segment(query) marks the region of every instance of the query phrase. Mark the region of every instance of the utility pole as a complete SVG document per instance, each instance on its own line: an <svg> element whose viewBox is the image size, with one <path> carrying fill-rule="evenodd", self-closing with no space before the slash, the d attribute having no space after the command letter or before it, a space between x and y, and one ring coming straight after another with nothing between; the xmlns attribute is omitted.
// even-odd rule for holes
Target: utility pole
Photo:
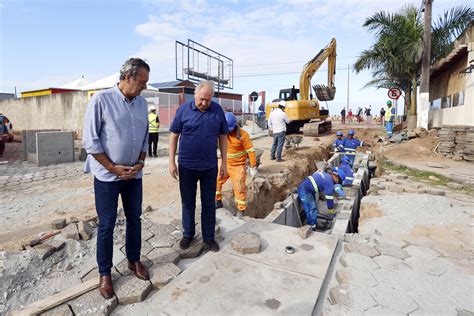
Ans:
<svg viewBox="0 0 474 316"><path fill-rule="evenodd" d="M422 66L421 73L420 96L420 102L417 113L417 127L423 127L428 129L429 121L429 112L430 108L429 97L430 64L431 62L431 31L432 9L432 0L423 0L424 6L424 22L423 45Z"/></svg>
<svg viewBox="0 0 474 316"><path fill-rule="evenodd" d="M349 87L350 71L350 64L348 64L347 82L347 98L346 113L350 112L349 111Z"/></svg>

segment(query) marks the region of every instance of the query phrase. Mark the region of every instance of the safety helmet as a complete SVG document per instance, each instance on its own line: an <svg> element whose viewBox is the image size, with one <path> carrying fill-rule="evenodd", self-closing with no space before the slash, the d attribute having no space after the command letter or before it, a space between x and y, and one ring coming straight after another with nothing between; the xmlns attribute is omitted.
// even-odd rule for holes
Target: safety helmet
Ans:
<svg viewBox="0 0 474 316"><path fill-rule="evenodd" d="M390 100L388 100L387 103L387 105L392 105L392 101Z"/></svg>
<svg viewBox="0 0 474 316"><path fill-rule="evenodd" d="M153 105L149 107L149 110L152 111L156 111L157 107L156 109L156 106Z"/></svg>
<svg viewBox="0 0 474 316"><path fill-rule="evenodd" d="M345 172L340 168L335 167L334 169L333 167L333 172L339 176L339 183L342 184L342 183L345 179L346 175L345 177Z"/></svg>
<svg viewBox="0 0 474 316"><path fill-rule="evenodd" d="M230 112L226 112L225 115L229 131L229 132L233 131L236 127L237 123L237 120L234 114Z"/></svg>
<svg viewBox="0 0 474 316"><path fill-rule="evenodd" d="M353 130L349 130L348 133L348 135L354 135L355 133L355 131Z"/></svg>
<svg viewBox="0 0 474 316"><path fill-rule="evenodd" d="M343 135L342 131L337 131L336 134L336 136L343 136Z"/></svg>

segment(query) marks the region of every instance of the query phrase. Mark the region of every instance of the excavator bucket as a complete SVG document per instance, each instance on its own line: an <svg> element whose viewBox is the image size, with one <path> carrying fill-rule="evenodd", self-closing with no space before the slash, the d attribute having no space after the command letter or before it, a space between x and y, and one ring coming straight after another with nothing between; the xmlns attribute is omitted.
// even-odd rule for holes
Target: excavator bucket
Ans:
<svg viewBox="0 0 474 316"><path fill-rule="evenodd" d="M324 85L321 85L317 84L313 86L313 88L319 101L329 101L333 100L335 96L336 88L334 87L331 88Z"/></svg>

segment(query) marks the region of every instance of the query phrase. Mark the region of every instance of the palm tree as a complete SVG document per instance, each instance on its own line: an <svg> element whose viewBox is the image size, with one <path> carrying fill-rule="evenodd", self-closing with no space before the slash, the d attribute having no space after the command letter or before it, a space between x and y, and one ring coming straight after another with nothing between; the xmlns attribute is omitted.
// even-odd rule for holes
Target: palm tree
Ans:
<svg viewBox="0 0 474 316"><path fill-rule="evenodd" d="M421 71L421 62L423 50L423 33L422 12L413 5L407 5L397 13L392 14L384 11L378 12L366 19L363 25L371 32L375 33L375 42L371 48L363 51L354 65L357 73L365 69L371 69L373 73L373 79L365 85L380 88L389 88L393 86L399 86L405 93L405 110L411 109L412 114L416 113L416 90ZM469 7L457 7L445 12L432 26L431 64L449 54L453 47L454 41L464 30L474 18L474 11Z"/></svg>

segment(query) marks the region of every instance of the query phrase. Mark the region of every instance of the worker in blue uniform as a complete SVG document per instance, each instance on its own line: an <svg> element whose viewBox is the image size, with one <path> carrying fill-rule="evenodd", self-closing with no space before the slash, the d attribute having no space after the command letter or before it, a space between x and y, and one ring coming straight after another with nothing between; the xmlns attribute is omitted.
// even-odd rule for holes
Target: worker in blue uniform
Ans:
<svg viewBox="0 0 474 316"><path fill-rule="evenodd" d="M336 214L334 207L334 191L341 197L346 197L340 184L344 180L336 173L328 173L320 171L317 171L302 181L299 185L297 190L299 199L305 211L307 224L312 226L312 229L315 230L317 221L318 213L317 201L318 201L320 192L324 194L329 214L334 215Z"/></svg>
<svg viewBox="0 0 474 316"><path fill-rule="evenodd" d="M354 174L352 169L349 165L350 162L348 157L344 156L341 160L340 165L337 167L333 168L333 171L338 173L341 177L341 173L345 174L344 175L344 179L342 183L343 186L348 186L352 185L354 178Z"/></svg>
<svg viewBox="0 0 474 316"><path fill-rule="evenodd" d="M343 134L341 131L337 131L336 134L336 138L333 143L333 148L335 152L344 152L344 143Z"/></svg>
<svg viewBox="0 0 474 316"><path fill-rule="evenodd" d="M356 148L364 145L364 142L359 140L358 139L354 137L355 133L354 130L349 130L348 135L344 140L344 150L346 153L346 157L348 157L350 161L348 165L353 166L354 161L356 152Z"/></svg>

